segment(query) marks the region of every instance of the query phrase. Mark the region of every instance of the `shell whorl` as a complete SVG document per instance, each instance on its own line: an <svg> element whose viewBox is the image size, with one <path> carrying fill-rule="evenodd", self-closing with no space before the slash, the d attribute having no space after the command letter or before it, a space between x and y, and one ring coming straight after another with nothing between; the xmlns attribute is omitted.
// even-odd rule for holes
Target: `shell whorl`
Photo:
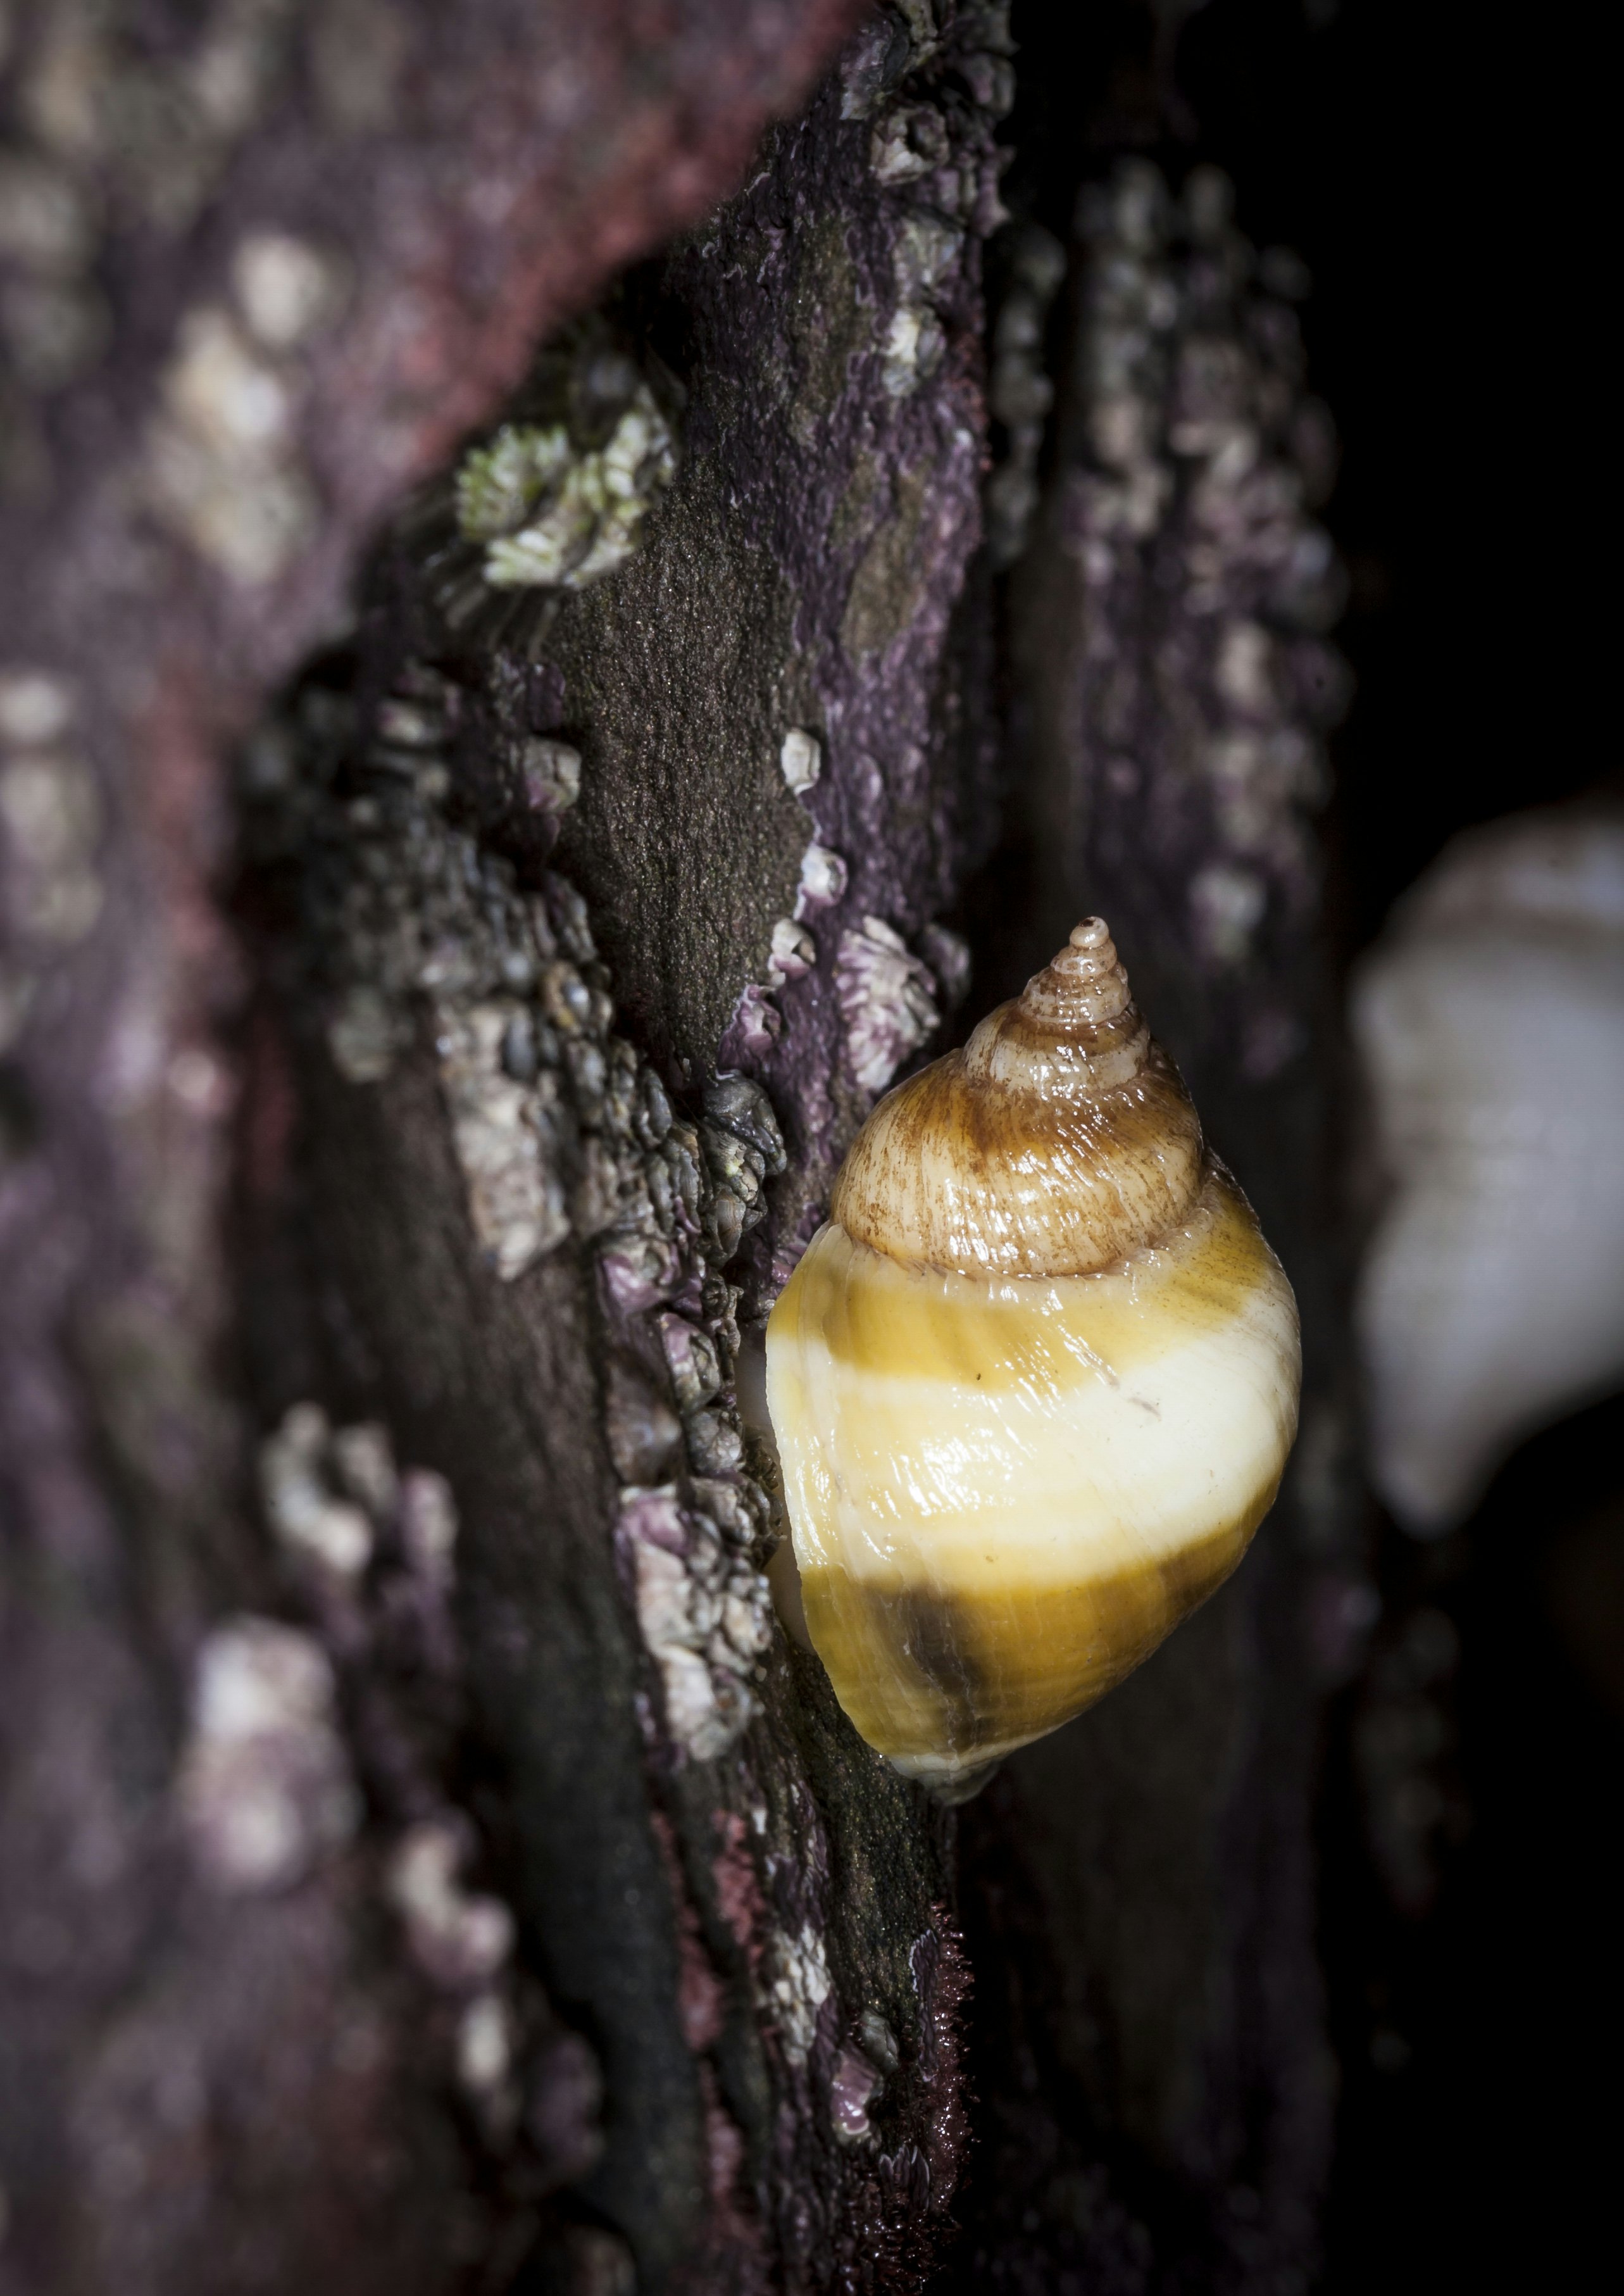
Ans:
<svg viewBox="0 0 1624 2296"><path fill-rule="evenodd" d="M1203 1151L1199 1120L1176 1070L1148 1034L1104 922L1091 917L1074 929L1067 947L1011 1001L986 1017L963 1050L947 1054L882 1099L860 1132L836 1185L832 1215L851 1236L897 1260L980 1275L1054 1276L1097 1272L1155 1242L1188 1217L1203 1180Z"/></svg>

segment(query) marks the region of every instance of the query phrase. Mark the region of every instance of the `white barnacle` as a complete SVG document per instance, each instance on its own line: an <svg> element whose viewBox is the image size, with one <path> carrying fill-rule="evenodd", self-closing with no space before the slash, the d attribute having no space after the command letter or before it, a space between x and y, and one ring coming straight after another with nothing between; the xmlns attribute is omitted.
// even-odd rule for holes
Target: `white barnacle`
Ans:
<svg viewBox="0 0 1624 2296"><path fill-rule="evenodd" d="M488 445L468 451L455 478L456 512L460 531L469 540L491 540L521 526L548 488L561 479L570 460L569 435L563 425L504 425Z"/></svg>
<svg viewBox="0 0 1624 2296"><path fill-rule="evenodd" d="M865 1092L876 1095L884 1089L903 1061L923 1043L940 1021L931 973L889 924L880 918L866 916L859 929L843 932L836 961L837 994L848 1031L848 1062L856 1082Z"/></svg>
<svg viewBox="0 0 1624 2296"><path fill-rule="evenodd" d="M834 905L843 897L848 881L847 865L841 855L815 840L807 846L802 857L795 914L798 920L808 908Z"/></svg>
<svg viewBox="0 0 1624 2296"><path fill-rule="evenodd" d="M467 2002L458 2023L455 2062L458 2082L469 2095L480 2100L499 2094L507 2081L515 2054L516 2041L512 2010L500 1992L488 1988Z"/></svg>
<svg viewBox="0 0 1624 2296"><path fill-rule="evenodd" d="M603 445L592 450L576 447L564 426L506 425L488 447L470 450L456 476L457 522L465 540L485 542L484 578L493 587L584 588L619 566L638 547L645 513L676 474L676 447L669 427L647 385L639 384Z"/></svg>
<svg viewBox="0 0 1624 2296"><path fill-rule="evenodd" d="M772 1001L770 990L782 983L770 979L767 983L748 982L741 992L729 1022L728 1037L736 1036L746 1052L757 1057L767 1051L782 1034L784 1026L783 1012Z"/></svg>
<svg viewBox="0 0 1624 2296"><path fill-rule="evenodd" d="M964 233L938 217L916 213L905 218L893 245L892 260L898 299L887 329L882 370L882 385L890 396L904 397L939 365L947 346L944 332L933 307L963 250Z"/></svg>
<svg viewBox="0 0 1624 2296"><path fill-rule="evenodd" d="M182 1819L201 1872L215 1887L232 1891L268 1891L289 1886L349 1838L360 1816L359 1800L334 1720L334 1689L331 1664L313 1636L267 1619L245 1615L213 1630L200 1652L194 1683L190 1730L176 1785Z"/></svg>
<svg viewBox="0 0 1624 2296"><path fill-rule="evenodd" d="M1225 860L1205 865L1193 878L1188 890L1192 918L1202 949L1218 964L1227 964L1242 963L1251 949L1252 937L1262 919L1267 904L1267 887L1256 872Z"/></svg>
<svg viewBox="0 0 1624 2296"><path fill-rule="evenodd" d="M17 924L28 937L63 948L78 943L93 929L102 910L103 885L93 861L102 825L102 809L95 780L87 763L71 751L44 750L12 751L0 764L0 830L11 863L11 906Z"/></svg>
<svg viewBox="0 0 1624 2296"><path fill-rule="evenodd" d="M821 746L816 737L806 729L796 727L787 732L781 745L780 765L783 780L790 790L799 797L816 783L821 772L822 759Z"/></svg>
<svg viewBox="0 0 1624 2296"><path fill-rule="evenodd" d="M329 1054L340 1074L351 1083L366 1084L381 1081L392 1069L398 1054L409 1037L409 1025L380 988L363 981L349 987L328 1021L325 1032Z"/></svg>
<svg viewBox="0 0 1624 2296"><path fill-rule="evenodd" d="M870 166L878 182L892 187L914 181L944 165L950 156L950 142L943 113L935 105L920 103L898 105L877 121L870 139Z"/></svg>
<svg viewBox="0 0 1624 2296"><path fill-rule="evenodd" d="M509 1282L527 1270L569 1234L570 1216L556 1160L549 1094L556 1094L556 1080L545 1072L533 1085L518 1082L504 1071L502 1052L512 1023L523 1009L512 1001L493 999L463 1010L442 1006L437 1035L441 1078L452 1121L453 1137L467 1190L470 1214L476 1238L491 1255L499 1276Z"/></svg>
<svg viewBox="0 0 1624 2296"><path fill-rule="evenodd" d="M515 1931L513 1915L501 1899L466 1890L461 1877L472 1846L465 1824L449 1814L420 1821L404 1833L390 1858L386 1879L386 1891L404 1926L413 1957L434 1982L449 1991L464 1992L488 1985L511 1956Z"/></svg>
<svg viewBox="0 0 1624 2296"><path fill-rule="evenodd" d="M73 718L73 696L66 682L48 671L27 667L17 667L0 671L0 741L11 747L35 748L55 743L67 730Z"/></svg>
<svg viewBox="0 0 1624 2296"><path fill-rule="evenodd" d="M300 345L336 316L344 297L345 275L337 260L306 241L279 230L260 230L248 234L237 246L231 266L234 291L250 330L266 348L282 353Z"/></svg>
<svg viewBox="0 0 1624 2296"><path fill-rule="evenodd" d="M517 761L525 802L531 808L560 814L578 802L580 791L582 758L579 751L569 743L553 737L531 736L521 744Z"/></svg>
<svg viewBox="0 0 1624 2296"><path fill-rule="evenodd" d="M742 1558L729 1558L713 1521L682 1508L671 1486L627 1489L622 1495L619 1536L632 1569L639 1630L660 1670L666 1724L675 1743L693 1760L715 1759L734 1745L753 1716L757 1704L745 1679L771 1634L759 1576Z"/></svg>
<svg viewBox="0 0 1624 2296"><path fill-rule="evenodd" d="M775 921L773 928L770 950L769 986L777 987L788 979L798 978L811 970L816 963L816 944L804 925L787 916Z"/></svg>
<svg viewBox="0 0 1624 2296"><path fill-rule="evenodd" d="M206 306L187 313L178 331L176 351L163 377L161 409L148 441L148 469L154 504L165 520L214 566L243 585L267 583L284 572L315 529L316 504L294 439L292 396L284 375L250 343L229 311Z"/></svg>
<svg viewBox="0 0 1624 2296"><path fill-rule="evenodd" d="M833 1987L823 1939L808 1921L794 1934L778 1931L770 1940L767 1956L767 2002L791 2063L805 2064L816 2039L819 2013Z"/></svg>
<svg viewBox="0 0 1624 2296"><path fill-rule="evenodd" d="M258 1467L262 1500L271 1531L291 1557L342 1583L355 1583L365 1569L373 1552L373 1529L365 1509L350 1498L338 1496L328 1486L325 1472L329 1447L329 1428L324 1414L312 1402L291 1406L275 1432L261 1447ZM353 1439L366 1431L347 1430L352 1462L360 1458Z"/></svg>

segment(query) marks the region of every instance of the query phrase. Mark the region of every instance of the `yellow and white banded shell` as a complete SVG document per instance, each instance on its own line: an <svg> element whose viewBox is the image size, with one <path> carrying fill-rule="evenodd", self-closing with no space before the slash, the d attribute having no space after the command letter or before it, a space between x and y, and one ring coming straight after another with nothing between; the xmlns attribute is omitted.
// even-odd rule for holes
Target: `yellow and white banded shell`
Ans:
<svg viewBox="0 0 1624 2296"><path fill-rule="evenodd" d="M1292 1292L1237 1185L1208 1152L1183 1082L1140 1021L1104 923L1088 919L1051 965L978 1027L969 1043L891 1092L874 1110L841 1172L832 1210L775 1306L766 1333L767 1390L809 1636L860 1734L899 1768L954 1799L1010 1751L1060 1726L1111 1688L1232 1571L1273 1500L1294 1433L1300 1371Z"/></svg>

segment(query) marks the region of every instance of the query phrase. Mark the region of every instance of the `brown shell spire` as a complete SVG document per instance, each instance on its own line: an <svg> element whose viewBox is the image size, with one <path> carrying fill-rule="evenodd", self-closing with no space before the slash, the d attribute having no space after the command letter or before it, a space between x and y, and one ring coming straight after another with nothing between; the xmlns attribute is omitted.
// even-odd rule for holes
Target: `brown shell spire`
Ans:
<svg viewBox="0 0 1624 2296"><path fill-rule="evenodd" d="M969 1274L1046 1276L1097 1272L1153 1243L1188 1218L1202 1183L1204 1153L1199 1120L1177 1073L1142 1022L1103 920L1090 917L1074 928L1066 948L1013 999L984 1019L963 1050L947 1054L882 1099L857 1137L836 1186L833 1215L849 1235L895 1259Z"/></svg>

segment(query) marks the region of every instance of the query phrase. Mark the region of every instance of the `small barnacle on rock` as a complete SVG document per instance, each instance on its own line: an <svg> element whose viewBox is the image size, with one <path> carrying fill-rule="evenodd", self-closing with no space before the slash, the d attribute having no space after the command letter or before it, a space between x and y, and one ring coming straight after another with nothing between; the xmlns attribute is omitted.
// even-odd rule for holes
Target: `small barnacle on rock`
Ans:
<svg viewBox="0 0 1624 2296"><path fill-rule="evenodd" d="M682 1443L682 1425L674 1411L639 1366L615 1357L609 1365L605 1410L606 1430L611 1460L622 1483L650 1486L668 1479L677 1461Z"/></svg>
<svg viewBox="0 0 1624 2296"><path fill-rule="evenodd" d="M717 1188L733 1193L747 1210L754 1207L759 1195L764 1172L763 1161L758 1152L732 1132L706 1124L700 1128L701 1143L708 1171Z"/></svg>
<svg viewBox="0 0 1624 2296"><path fill-rule="evenodd" d="M458 1522L454 1495L445 1477L430 1468L414 1467L400 1477L398 1521L401 1546L409 1571L424 1585L439 1591L448 1587L454 1575Z"/></svg>
<svg viewBox="0 0 1624 2296"><path fill-rule="evenodd" d="M848 881L847 865L841 854L813 840L805 849L802 857L795 914L798 920L809 908L833 905L843 897Z"/></svg>
<svg viewBox="0 0 1624 2296"><path fill-rule="evenodd" d="M870 141L870 165L878 182L894 187L925 176L946 162L950 150L947 124L938 108L926 103L899 105L876 122Z"/></svg>
<svg viewBox="0 0 1624 2296"><path fill-rule="evenodd" d="M708 1335L678 1314L668 1313L658 1317L659 1328L679 1409L685 1414L699 1408L717 1394L721 1385L721 1373L715 1349Z"/></svg>
<svg viewBox="0 0 1624 2296"><path fill-rule="evenodd" d="M80 272L94 257L96 239L95 220L78 184L67 170L36 154L8 148L0 152L0 255L34 273L61 276Z"/></svg>
<svg viewBox="0 0 1624 2296"><path fill-rule="evenodd" d="M836 963L837 992L847 1027L847 1058L854 1079L865 1092L876 1095L884 1089L904 1060L922 1045L939 1022L934 982L927 965L909 952L900 936L881 919L867 915L860 929L843 933Z"/></svg>
<svg viewBox="0 0 1624 2296"><path fill-rule="evenodd" d="M758 1152L766 1176L777 1177L785 1169L785 1152L781 1131L768 1095L759 1085L748 1078L725 1075L715 1079L703 1095L705 1112L712 1124L730 1132Z"/></svg>
<svg viewBox="0 0 1624 2296"><path fill-rule="evenodd" d="M493 1000L462 1012L443 1011L437 1033L441 1076L449 1107L456 1151L467 1185L471 1219L478 1240L491 1252L498 1275L509 1281L527 1269L570 1233L570 1217L552 1146L555 1129L546 1095L508 1077L502 1065L502 1048L517 1008Z"/></svg>
<svg viewBox="0 0 1624 2296"><path fill-rule="evenodd" d="M1029 222L1011 236L1009 250L1010 283L994 324L988 409L1006 435L1006 452L986 485L988 550L996 569L1012 565L1024 550L1038 502L1038 464L1054 389L1043 365L1044 338L1049 308L1065 272L1065 253L1059 242L1040 226Z"/></svg>
<svg viewBox="0 0 1624 2296"><path fill-rule="evenodd" d="M44 747L56 742L69 729L74 715L73 695L66 683L48 671L29 668L12 668L0 672L0 742L25 750Z"/></svg>
<svg viewBox="0 0 1624 2296"><path fill-rule="evenodd" d="M959 1004L968 989L972 971L972 955L965 939L948 927L934 922L924 926L917 937L920 951L939 983L945 1004L949 1009Z"/></svg>
<svg viewBox="0 0 1624 2296"><path fill-rule="evenodd" d="M455 2059L458 2081L467 2094L478 2099L498 2093L505 2087L513 2064L516 2042L512 2009L500 1992L489 1988L476 1995L464 2008L458 2025Z"/></svg>
<svg viewBox="0 0 1624 2296"><path fill-rule="evenodd" d="M812 935L791 917L776 919L772 931L768 987L777 987L785 980L799 977L815 967L817 951Z"/></svg>
<svg viewBox="0 0 1624 2296"><path fill-rule="evenodd" d="M200 1869L218 1888L236 1891L272 1890L295 1882L323 1856L347 1841L358 1821L359 1803L345 1751L334 1726L334 1683L327 1656L312 1636L267 1619L243 1616L215 1628L199 1653L189 1733L177 1778L179 1809Z"/></svg>
<svg viewBox="0 0 1624 2296"><path fill-rule="evenodd" d="M1267 885L1254 871L1221 860L1201 868L1192 879L1189 894L1192 919L1201 947L1216 962L1222 964L1242 964L1251 950L1252 937L1262 919L1267 902Z"/></svg>
<svg viewBox="0 0 1624 2296"><path fill-rule="evenodd" d="M956 59L954 68L982 111L994 119L1005 118L1013 107L1015 96L1015 76L1013 64L1005 56L977 51Z"/></svg>
<svg viewBox="0 0 1624 2296"><path fill-rule="evenodd" d="M568 957L578 964L588 964L597 956L585 900L577 889L564 878L550 874L545 881L549 913L559 941Z"/></svg>
<svg viewBox="0 0 1624 2296"><path fill-rule="evenodd" d="M291 1406L276 1432L260 1447L259 1472L262 1504L272 1532L294 1559L342 1582L354 1582L365 1569L373 1552L373 1530L366 1506L335 1495L328 1487L324 1473L330 1431L325 1415L316 1404L306 1402ZM393 1469L386 1447L380 1453L375 1439L382 1430L347 1430L340 1461L347 1461L362 1498L392 1485Z"/></svg>
<svg viewBox="0 0 1624 2296"><path fill-rule="evenodd" d="M517 760L526 804L559 813L576 804L580 793L581 758L579 751L567 742L535 735L523 742Z"/></svg>
<svg viewBox="0 0 1624 2296"><path fill-rule="evenodd" d="M408 1034L401 1016L376 987L358 982L349 988L327 1025L326 1040L333 1064L348 1081L357 1084L377 1083L390 1073Z"/></svg>
<svg viewBox="0 0 1624 2296"><path fill-rule="evenodd" d="M251 332L267 349L284 352L305 341L337 316L344 300L347 277L339 261L306 241L278 230L250 233L238 245L232 265L232 279L238 304Z"/></svg>
<svg viewBox="0 0 1624 2296"><path fill-rule="evenodd" d="M858 2023L858 2036L864 2051L884 2075L895 2074L900 2063L900 2052L895 2033L886 2018L876 2009L872 2006L864 2010Z"/></svg>
<svg viewBox="0 0 1624 2296"><path fill-rule="evenodd" d="M573 450L564 430L506 426L490 448L472 450L457 474L458 521L465 539L487 542L483 574L491 586L583 588L619 565L636 549L645 512L675 475L676 454L669 429L648 387L640 384L604 446L583 452Z"/></svg>
<svg viewBox="0 0 1624 2296"><path fill-rule="evenodd" d="M210 563L236 582L268 583L285 571L314 530L317 505L294 435L292 395L286 377L250 342L229 312L201 307L185 316L178 332L175 354L163 379L163 404L149 440L148 465L153 506Z"/></svg>
<svg viewBox="0 0 1624 2296"><path fill-rule="evenodd" d="M681 1506L674 1486L623 1491L618 1536L632 1579L640 1631L660 1671L666 1725L676 1744L694 1759L715 1759L737 1740L757 1709L749 1679L772 1637L771 1612L764 1579L744 1554L731 1551L717 1523L708 1514Z"/></svg>
<svg viewBox="0 0 1624 2296"><path fill-rule="evenodd" d="M858 2144L872 2133L868 2109L884 2085L880 2073L861 2048L849 2043L837 2056L831 2081L830 2096L831 2122L837 2142L846 2144Z"/></svg>
<svg viewBox="0 0 1624 2296"><path fill-rule="evenodd" d="M885 336L882 379L885 390L893 397L905 397L939 364L947 341L933 304L961 253L964 238L963 232L935 215L917 214L906 217L893 246L893 268L898 299Z"/></svg>
<svg viewBox="0 0 1624 2296"><path fill-rule="evenodd" d="M859 119L868 116L903 77L915 59L915 47L907 28L895 16L882 13L867 22L853 40L841 66L842 119Z"/></svg>
<svg viewBox="0 0 1624 2296"><path fill-rule="evenodd" d="M467 1824L449 1813L414 1824L404 1833L390 1860L386 1884L389 1898L401 1917L414 1958L437 1985L459 1993L488 1984L510 1957L514 1936L514 1918L506 1905L496 1898L467 1891L460 1878L472 1846Z"/></svg>
<svg viewBox="0 0 1624 2296"><path fill-rule="evenodd" d="M767 1999L791 2063L805 2063L816 2038L819 2013L833 1987L824 1939L808 1921L793 1936L780 1930L770 1940L767 1959Z"/></svg>
<svg viewBox="0 0 1624 2296"><path fill-rule="evenodd" d="M439 746L446 737L447 728L443 714L423 701L392 695L380 704L377 715L377 729L381 741L390 747L414 750L431 750Z"/></svg>
<svg viewBox="0 0 1624 2296"><path fill-rule="evenodd" d="M513 532L521 527L545 491L561 480L571 459L569 435L563 424L540 426L504 424L488 446L469 450L458 469L455 480L456 516L461 532L470 540L488 541Z"/></svg>
<svg viewBox="0 0 1624 2296"><path fill-rule="evenodd" d="M768 1050L783 1031L783 1015L771 1000L770 988L780 984L770 981L767 983L748 982L742 990L730 1020L726 1035L729 1045L736 1044L745 1054L757 1058Z"/></svg>
<svg viewBox="0 0 1624 2296"><path fill-rule="evenodd" d="M349 1496L362 1505L375 1521L391 1517L400 1498L400 1485L388 1430L381 1422L367 1422L337 1429L332 1439L332 1464L337 1480Z"/></svg>
<svg viewBox="0 0 1624 2296"><path fill-rule="evenodd" d="M94 779L86 760L65 749L8 748L0 758L0 851L10 912L24 936L44 944L67 948L81 941L95 924L103 906L103 884L94 859L102 825L102 808Z"/></svg>
<svg viewBox="0 0 1624 2296"><path fill-rule="evenodd" d="M669 1100L658 1077L652 1068L644 1067L639 1074L633 1122L636 1136L644 1148L657 1149L669 1132L673 1119Z"/></svg>
<svg viewBox="0 0 1624 2296"><path fill-rule="evenodd" d="M784 735L780 752L780 767L785 783L798 797L816 784L820 775L822 761L821 745L815 735L802 728L792 728Z"/></svg>

